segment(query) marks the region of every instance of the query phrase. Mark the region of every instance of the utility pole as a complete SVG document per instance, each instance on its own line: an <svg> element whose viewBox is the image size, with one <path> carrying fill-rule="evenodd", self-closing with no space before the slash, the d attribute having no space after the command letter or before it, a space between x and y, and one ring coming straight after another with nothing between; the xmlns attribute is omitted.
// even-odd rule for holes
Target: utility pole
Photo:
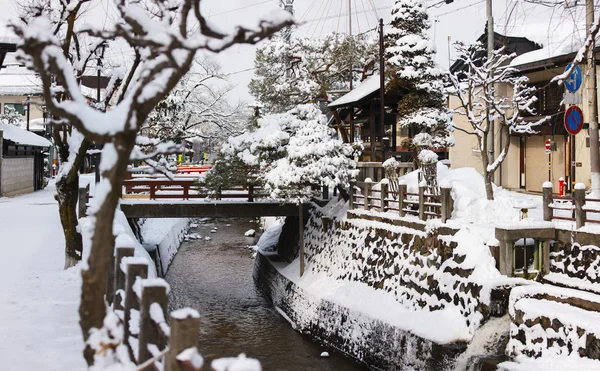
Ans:
<svg viewBox="0 0 600 371"><path fill-rule="evenodd" d="M487 24L487 60L489 61L493 58L494 46L495 46L494 39L494 24L492 12L492 0L486 0ZM490 164L494 162L495 154L495 128L494 121L490 119L491 113L489 107L486 110L488 123L489 127L488 144L488 158ZM494 89L493 84L490 88Z"/></svg>
<svg viewBox="0 0 600 371"><path fill-rule="evenodd" d="M379 32L380 74L380 136L382 152L382 161L386 161L386 149L384 144L385 130L385 61L384 30L383 19L380 19L379 26Z"/></svg>
<svg viewBox="0 0 600 371"><path fill-rule="evenodd" d="M351 35L351 37L353 32L352 27L352 7L351 0L348 0L348 14L349 20L348 18L349 31L349 35Z"/></svg>
<svg viewBox="0 0 600 371"><path fill-rule="evenodd" d="M600 161L599 144L598 121L598 111L597 104L598 100L597 93L597 88L595 50L595 41L593 38L588 50L587 60L588 70L586 76L586 81L588 92L588 114L590 145L591 184L592 191L595 196L600 196ZM594 22L595 15L594 8L594 0L586 0L586 19L587 35L591 34L591 29Z"/></svg>
<svg viewBox="0 0 600 371"><path fill-rule="evenodd" d="M294 0L280 0L280 4L283 9L293 15L295 14L294 8L293 6ZM282 36L285 41L289 42L291 38L292 33L292 29L291 26L287 26L286 28L281 31Z"/></svg>

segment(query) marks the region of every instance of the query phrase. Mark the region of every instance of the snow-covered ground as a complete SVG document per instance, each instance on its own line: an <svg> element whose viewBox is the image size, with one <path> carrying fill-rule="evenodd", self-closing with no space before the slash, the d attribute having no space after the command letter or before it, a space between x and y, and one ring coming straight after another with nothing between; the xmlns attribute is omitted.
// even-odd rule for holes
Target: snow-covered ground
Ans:
<svg viewBox="0 0 600 371"><path fill-rule="evenodd" d="M46 189L27 195L11 198L0 198L0 247L2 254L0 262L0 326L2 333L0 340L0 357L3 371L20 370L83 370L86 366L82 355L83 341L78 322L78 310L81 280L78 266L64 271L64 239L59 219L58 206L53 197L55 183L51 183Z"/></svg>

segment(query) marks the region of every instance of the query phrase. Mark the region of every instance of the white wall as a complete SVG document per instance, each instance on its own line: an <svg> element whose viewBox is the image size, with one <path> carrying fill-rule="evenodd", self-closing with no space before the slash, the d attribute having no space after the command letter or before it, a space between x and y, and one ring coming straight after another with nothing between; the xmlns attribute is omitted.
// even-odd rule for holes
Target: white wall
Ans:
<svg viewBox="0 0 600 371"><path fill-rule="evenodd" d="M12 196L25 193L34 192L34 161L33 157L25 157L23 158L3 158L1 180L1 192L2 196Z"/></svg>

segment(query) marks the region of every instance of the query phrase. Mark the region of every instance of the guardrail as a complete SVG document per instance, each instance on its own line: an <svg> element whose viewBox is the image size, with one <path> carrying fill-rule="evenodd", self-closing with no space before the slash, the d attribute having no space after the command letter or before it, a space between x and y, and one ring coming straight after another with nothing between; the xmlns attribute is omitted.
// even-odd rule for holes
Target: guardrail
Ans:
<svg viewBox="0 0 600 371"><path fill-rule="evenodd" d="M543 217L545 221L549 221L558 220L575 222L575 227L578 229L582 227L587 223L595 223L600 224L600 219L592 219L588 217L588 213L596 214L600 214L600 199L590 198L586 197L586 192L585 185L581 183L576 184L575 189L572 195L559 196L552 193L552 186L549 182L542 188L543 198ZM598 205L590 205L587 203L598 203ZM561 213L564 215L555 215Z"/></svg>
<svg viewBox="0 0 600 371"><path fill-rule="evenodd" d="M372 210L384 213L390 211L396 211L401 218L407 215L413 215L418 216L420 220L440 218L444 222L450 219L453 209L453 201L451 195L451 188L441 187L439 189L422 185L418 189L418 193L409 193L407 185L400 183L398 186L398 191L390 191L388 183L384 181L379 183L369 182L351 182L350 192L350 210L361 208L365 210ZM379 185L378 189L374 189L376 184Z"/></svg>
<svg viewBox="0 0 600 371"><path fill-rule="evenodd" d="M366 179L370 179L375 182L378 182L386 177L385 173L385 169L381 162L358 162L357 167L359 173L356 179L361 182L365 181ZM399 177L405 175L410 172L414 171L414 166L412 162L403 162L397 164L397 176Z"/></svg>

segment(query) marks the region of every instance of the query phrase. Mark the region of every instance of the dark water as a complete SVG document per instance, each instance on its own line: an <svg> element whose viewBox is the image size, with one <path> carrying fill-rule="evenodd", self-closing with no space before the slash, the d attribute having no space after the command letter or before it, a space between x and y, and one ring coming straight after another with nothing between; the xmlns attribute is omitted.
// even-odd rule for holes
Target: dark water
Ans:
<svg viewBox="0 0 600 371"><path fill-rule="evenodd" d="M366 370L367 368L331 350L322 347L296 332L276 311L254 286L252 275L254 261L247 246L255 243L256 239L243 236L248 229L259 229L257 223L246 219L212 219L198 222L199 227L189 231L201 235L202 239L184 242L169 269L165 279L171 284L170 310L187 306L198 310L201 316L201 333L199 343L199 351L209 362L215 358L233 356L243 353L250 357L259 359L264 370ZM329 351L329 358L320 357L321 351ZM210 233L214 226L218 228L217 233ZM203 240L207 236L211 237L210 241Z"/></svg>

